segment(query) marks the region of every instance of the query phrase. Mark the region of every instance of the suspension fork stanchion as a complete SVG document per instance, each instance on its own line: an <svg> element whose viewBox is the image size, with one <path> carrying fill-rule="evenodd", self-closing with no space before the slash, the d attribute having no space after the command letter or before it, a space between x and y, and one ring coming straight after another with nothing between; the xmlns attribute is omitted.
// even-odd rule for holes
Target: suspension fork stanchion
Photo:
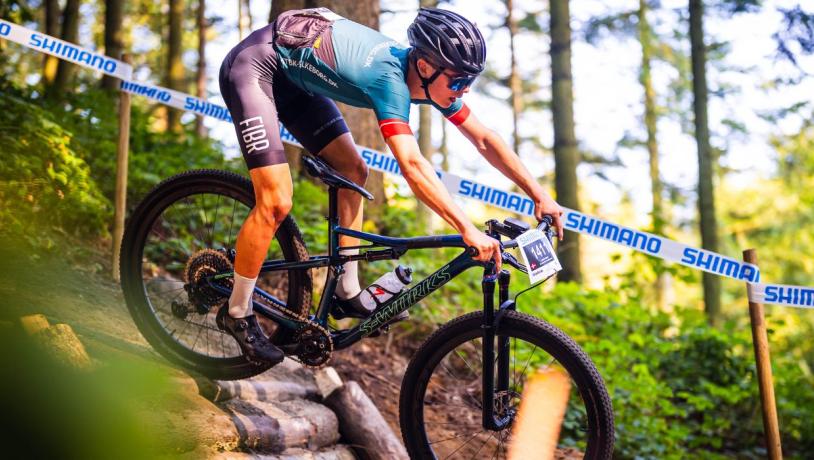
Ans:
<svg viewBox="0 0 814 460"><path fill-rule="evenodd" d="M498 407L507 408L511 399L509 396L510 374L510 351L509 337L504 335L497 335L497 385L496 392L501 395ZM502 270L498 276L498 291L499 307L494 323L494 329L498 329L501 318L505 313L504 306L511 305L507 302L509 295L509 291L510 273L506 270ZM508 416L509 414L504 410L501 415Z"/></svg>
<svg viewBox="0 0 814 460"><path fill-rule="evenodd" d="M482 281L483 301L484 314L482 328L483 332L482 347L482 363L483 367L482 376L482 422L484 429L491 430L495 429L494 410L494 332L493 326L494 320L494 300L495 280L493 276L488 274L493 270L494 265L490 263L484 269L484 273Z"/></svg>
<svg viewBox="0 0 814 460"><path fill-rule="evenodd" d="M482 398L483 405L482 410L482 424L485 429L495 431L503 429L512 418L508 417L496 418L494 409L495 383L495 360L494 356L495 320L494 297L496 275L491 274L494 270L494 265L490 263L485 267L482 283L484 310L482 356L483 371L482 380L483 393Z"/></svg>

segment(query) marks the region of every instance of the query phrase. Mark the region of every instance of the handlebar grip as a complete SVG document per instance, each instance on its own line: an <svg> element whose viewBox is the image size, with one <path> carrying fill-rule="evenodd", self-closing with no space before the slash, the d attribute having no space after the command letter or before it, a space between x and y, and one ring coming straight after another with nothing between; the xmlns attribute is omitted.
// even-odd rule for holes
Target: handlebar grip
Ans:
<svg viewBox="0 0 814 460"><path fill-rule="evenodd" d="M478 249L472 246L468 246L466 252L472 257L476 257L479 253Z"/></svg>
<svg viewBox="0 0 814 460"><path fill-rule="evenodd" d="M540 230L546 230L552 227L553 223L553 218L549 215L544 215L541 222L539 224L537 228Z"/></svg>

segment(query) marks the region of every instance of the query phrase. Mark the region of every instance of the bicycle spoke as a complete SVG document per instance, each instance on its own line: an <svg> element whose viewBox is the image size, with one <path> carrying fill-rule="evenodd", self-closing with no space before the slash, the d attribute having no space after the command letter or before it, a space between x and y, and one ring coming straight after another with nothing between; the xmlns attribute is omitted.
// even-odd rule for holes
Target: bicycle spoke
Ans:
<svg viewBox="0 0 814 460"><path fill-rule="evenodd" d="M525 371L526 371L531 361L532 356L533 356L536 351L538 347L535 344L535 346L526 362L522 372L521 371L520 375L525 375Z"/></svg>
<svg viewBox="0 0 814 460"><path fill-rule="evenodd" d="M444 459L449 458L452 456L471 441L473 439L480 434L484 432L485 432L485 430L481 430L483 431L476 433L469 438L462 444L446 457Z"/></svg>
<svg viewBox="0 0 814 460"><path fill-rule="evenodd" d="M473 458L477 458L478 453L483 449L490 440L494 438L495 432L492 432L489 436L481 445L478 449L473 455Z"/></svg>
<svg viewBox="0 0 814 460"><path fill-rule="evenodd" d="M443 443L444 442L450 441L464 437L469 435L472 433L462 433L464 434L460 434L447 438L437 441L431 442L429 443L430 445ZM479 434L485 431L486 430L482 430L479 432L475 434Z"/></svg>
<svg viewBox="0 0 814 460"><path fill-rule="evenodd" d="M475 397L468 393L465 394L470 397L473 402L478 409L482 409L482 403L475 398ZM441 363L444 368L450 376L454 379L460 380L452 374L452 373L449 369L445 364ZM448 392L445 388L444 391Z"/></svg>
<svg viewBox="0 0 814 460"><path fill-rule="evenodd" d="M217 195L217 199L215 207L215 214L213 220L212 228L210 233L210 237L209 246L214 248L214 241L218 220L217 220L219 209L221 195Z"/></svg>
<svg viewBox="0 0 814 460"><path fill-rule="evenodd" d="M199 339L200 339L201 331L202 333L203 329L204 328L198 327L198 332L196 335L194 342L192 343L191 350L194 351ZM194 324L196 323L189 321Z"/></svg>
<svg viewBox="0 0 814 460"><path fill-rule="evenodd" d="M229 229L228 238L226 243L232 246L236 246L235 245L231 245L233 225L235 220L235 214L237 207L237 201L234 201L233 204L232 214L229 225Z"/></svg>

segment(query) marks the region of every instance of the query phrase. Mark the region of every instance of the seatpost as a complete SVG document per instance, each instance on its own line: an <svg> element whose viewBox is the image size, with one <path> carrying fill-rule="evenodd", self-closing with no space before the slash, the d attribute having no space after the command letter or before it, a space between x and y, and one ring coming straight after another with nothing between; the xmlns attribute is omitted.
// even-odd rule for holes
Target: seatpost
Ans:
<svg viewBox="0 0 814 460"><path fill-rule="evenodd" d="M339 235L335 232L335 228L339 225L338 212L338 187L329 186L329 209L327 218L328 222L328 239L329 249L328 254L330 258L331 265L336 265L338 262Z"/></svg>

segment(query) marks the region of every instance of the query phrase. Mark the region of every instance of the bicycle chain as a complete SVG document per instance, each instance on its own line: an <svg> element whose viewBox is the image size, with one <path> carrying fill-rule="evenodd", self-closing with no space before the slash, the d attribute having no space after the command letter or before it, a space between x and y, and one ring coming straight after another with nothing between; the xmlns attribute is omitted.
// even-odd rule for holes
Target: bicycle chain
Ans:
<svg viewBox="0 0 814 460"><path fill-rule="evenodd" d="M308 362L299 355L288 356L306 367L312 369L319 369L325 366L330 360L333 350L333 341L330 332L320 324L308 318L307 314L293 311L285 307L281 307L280 305L274 304L274 308L288 318L303 323L297 330L295 335L297 344L301 344L301 340L302 336L309 328L317 330L327 341L327 349L324 353L328 353L324 357L322 361L314 364ZM261 297L260 300L266 300Z"/></svg>
<svg viewBox="0 0 814 460"><path fill-rule="evenodd" d="M318 323L308 318L307 313L296 312L280 305L274 304L274 308L288 318L303 323L296 331L297 343L301 343L300 340L308 330L315 330L324 337L323 345L327 345L316 361L312 361L308 358L297 356L297 361L307 368L318 369L324 367L330 360L333 350L333 342L330 332ZM212 249L204 249L191 256L184 272L189 275L192 271L195 275L195 281L199 282L203 271L213 265L217 266L217 271L234 270L232 262L224 252ZM210 264L204 263L202 267L192 267L196 263L201 264L202 257L205 262L210 262ZM258 301L266 301L261 296Z"/></svg>

